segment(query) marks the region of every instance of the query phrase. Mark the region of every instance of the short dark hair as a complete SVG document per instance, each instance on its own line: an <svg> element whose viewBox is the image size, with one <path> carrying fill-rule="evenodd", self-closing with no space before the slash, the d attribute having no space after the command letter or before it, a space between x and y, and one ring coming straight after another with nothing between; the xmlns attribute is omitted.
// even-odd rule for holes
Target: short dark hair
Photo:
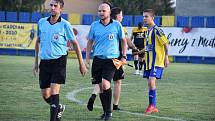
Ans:
<svg viewBox="0 0 215 121"><path fill-rule="evenodd" d="M155 11L152 9L147 9L143 11L145 12L149 12L153 18L155 15Z"/></svg>
<svg viewBox="0 0 215 121"><path fill-rule="evenodd" d="M140 23L139 21L138 26L139 29L143 27L143 23L141 21Z"/></svg>
<svg viewBox="0 0 215 121"><path fill-rule="evenodd" d="M112 19L116 19L117 14L121 14L119 13L123 10L119 7L115 7L111 9L111 17Z"/></svg>
<svg viewBox="0 0 215 121"><path fill-rule="evenodd" d="M111 10L113 6L112 5L110 2L105 1L101 4L107 4L110 8Z"/></svg>
<svg viewBox="0 0 215 121"><path fill-rule="evenodd" d="M53 0L58 3L59 3L61 7L64 7L64 1L62 0Z"/></svg>

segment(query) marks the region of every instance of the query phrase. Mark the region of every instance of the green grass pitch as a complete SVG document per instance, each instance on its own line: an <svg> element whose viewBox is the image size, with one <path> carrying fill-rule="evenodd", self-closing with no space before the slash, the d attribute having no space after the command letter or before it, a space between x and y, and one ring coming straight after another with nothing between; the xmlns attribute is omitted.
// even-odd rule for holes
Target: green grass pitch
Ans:
<svg viewBox="0 0 215 121"><path fill-rule="evenodd" d="M134 69L130 67L126 67L125 71L126 73L126 79L123 81L121 98L120 103L120 107L124 111L113 111L113 117L112 121L166 121L173 120L210 121L215 120L215 65L198 64L171 63L169 67L164 72L163 79L157 82L157 106L160 112L149 116L143 115L144 111L148 104L147 89L147 85L146 80L137 75L133 75ZM12 56L0 56L0 121L49 121L49 106L43 101L41 96L37 78L33 77L32 72L32 68L34 61L34 57ZM67 98L68 93L79 90L75 96L76 99L86 103L91 93L92 89L87 87L91 87L90 76L90 72L84 77L81 76L78 69L78 61L74 59L68 59L66 86L64 84L61 89L60 101L67 106L62 118L62 121L96 121L102 112L102 108L96 108L91 112L87 110L86 106L74 102ZM95 106L101 106L99 99L97 97ZM130 62L128 63L132 64L134 63Z"/></svg>

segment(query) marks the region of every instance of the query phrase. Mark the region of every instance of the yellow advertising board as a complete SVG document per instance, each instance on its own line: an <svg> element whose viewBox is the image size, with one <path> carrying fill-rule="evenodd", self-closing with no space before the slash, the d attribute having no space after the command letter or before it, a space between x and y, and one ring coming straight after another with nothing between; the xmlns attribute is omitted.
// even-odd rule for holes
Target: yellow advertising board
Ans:
<svg viewBox="0 0 215 121"><path fill-rule="evenodd" d="M37 29L37 24L29 23L16 23L4 22L0 22L0 48L8 48L25 49L34 49L35 41L36 43Z"/></svg>
<svg viewBox="0 0 215 121"><path fill-rule="evenodd" d="M77 57L76 53L73 49L72 51L68 51L68 57L74 59L78 58Z"/></svg>

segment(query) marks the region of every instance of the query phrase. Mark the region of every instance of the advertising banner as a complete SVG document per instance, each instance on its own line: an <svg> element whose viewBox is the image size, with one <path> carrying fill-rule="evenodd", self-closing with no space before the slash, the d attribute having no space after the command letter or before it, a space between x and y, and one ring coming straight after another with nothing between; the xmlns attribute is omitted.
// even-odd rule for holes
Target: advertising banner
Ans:
<svg viewBox="0 0 215 121"><path fill-rule="evenodd" d="M14 23L4 22L0 22L0 48L8 48L25 49L34 49L34 46L36 41L37 25L32 23Z"/></svg>

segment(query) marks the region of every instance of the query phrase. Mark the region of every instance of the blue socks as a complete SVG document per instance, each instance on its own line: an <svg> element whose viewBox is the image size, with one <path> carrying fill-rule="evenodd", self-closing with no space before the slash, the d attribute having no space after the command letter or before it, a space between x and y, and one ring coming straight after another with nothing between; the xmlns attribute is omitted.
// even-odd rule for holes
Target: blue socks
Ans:
<svg viewBox="0 0 215 121"><path fill-rule="evenodd" d="M149 98L149 104L154 106L155 108L156 106L156 89L152 90L149 90L149 94L148 92Z"/></svg>

